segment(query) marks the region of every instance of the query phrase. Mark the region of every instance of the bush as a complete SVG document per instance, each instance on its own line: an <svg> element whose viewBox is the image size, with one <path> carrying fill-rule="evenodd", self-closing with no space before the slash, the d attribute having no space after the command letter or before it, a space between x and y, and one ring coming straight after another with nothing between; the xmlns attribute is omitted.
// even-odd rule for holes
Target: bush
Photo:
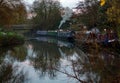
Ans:
<svg viewBox="0 0 120 83"><path fill-rule="evenodd" d="M23 44L24 42L24 37L16 33L12 32L0 32L0 46L7 46L14 45Z"/></svg>

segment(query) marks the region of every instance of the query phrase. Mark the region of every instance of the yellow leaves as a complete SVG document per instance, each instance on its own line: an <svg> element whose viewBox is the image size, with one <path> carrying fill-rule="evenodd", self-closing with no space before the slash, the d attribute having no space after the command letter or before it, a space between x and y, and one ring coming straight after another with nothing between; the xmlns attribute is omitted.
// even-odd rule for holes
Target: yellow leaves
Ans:
<svg viewBox="0 0 120 83"><path fill-rule="evenodd" d="M110 2L111 6L111 7L107 9L106 13L108 17L108 20L117 24L120 24L120 11L119 7L120 7L118 2L113 0L113 1Z"/></svg>
<svg viewBox="0 0 120 83"><path fill-rule="evenodd" d="M105 0L100 0L100 4L102 7L105 3Z"/></svg>

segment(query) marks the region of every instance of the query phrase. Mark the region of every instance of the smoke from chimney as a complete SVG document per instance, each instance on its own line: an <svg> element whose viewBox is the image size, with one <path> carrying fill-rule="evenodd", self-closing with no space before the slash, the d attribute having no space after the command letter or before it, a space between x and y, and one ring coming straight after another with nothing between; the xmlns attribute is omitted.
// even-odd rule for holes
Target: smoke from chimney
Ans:
<svg viewBox="0 0 120 83"><path fill-rule="evenodd" d="M70 20L70 16L71 17L73 12L72 9L71 9L67 7L68 8L65 8L64 12L65 12L63 16L62 14L62 19L58 28L59 30L61 28L62 24L66 22L68 20Z"/></svg>

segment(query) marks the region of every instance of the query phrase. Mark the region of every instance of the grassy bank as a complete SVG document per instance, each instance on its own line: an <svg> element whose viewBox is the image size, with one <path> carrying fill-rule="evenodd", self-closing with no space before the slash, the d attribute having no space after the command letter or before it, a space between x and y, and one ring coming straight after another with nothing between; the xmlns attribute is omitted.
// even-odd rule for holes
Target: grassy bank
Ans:
<svg viewBox="0 0 120 83"><path fill-rule="evenodd" d="M4 46L17 45L25 43L24 42L24 37L14 32L4 32L0 31L0 46Z"/></svg>

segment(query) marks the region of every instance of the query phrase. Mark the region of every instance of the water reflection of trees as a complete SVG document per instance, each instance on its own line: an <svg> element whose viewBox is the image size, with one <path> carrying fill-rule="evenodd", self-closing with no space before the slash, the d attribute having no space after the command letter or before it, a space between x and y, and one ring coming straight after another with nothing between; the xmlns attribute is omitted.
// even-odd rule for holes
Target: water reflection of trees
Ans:
<svg viewBox="0 0 120 83"><path fill-rule="evenodd" d="M31 41L27 43L23 46L14 47L12 48L13 47L6 49L6 47L4 51L4 49L0 50L1 55L0 58L1 61L0 66L1 64L0 69L0 73L1 73L0 77L1 77L0 81L5 82L18 83L24 82L26 77L25 78L26 74L22 72L24 71L19 72L17 75L14 75L17 71L19 67L19 65L14 68L13 67L13 63L15 63L15 61L20 61L21 64L22 62L26 64L33 65L33 68L34 66L35 70L38 70L40 74L38 75L43 76L47 75L51 78L53 78L57 76L57 71L53 69L55 68L60 69L61 65L61 56L62 56L59 50L59 48L61 48L63 52L66 56L69 55L69 56L73 54L75 52L71 50L71 49L64 46L63 47L59 47L58 45L54 43L50 43L35 41ZM8 60L10 59L10 63L6 63L6 61L4 61L7 56ZM30 63L24 62L25 60L26 62L26 59L30 60ZM30 53L28 52L32 51L31 54L31 55L29 55ZM34 57L33 55L34 53L35 55ZM26 47L27 45L27 49ZM31 51L28 51L29 50Z"/></svg>
<svg viewBox="0 0 120 83"><path fill-rule="evenodd" d="M4 49L0 49L0 82L3 83L7 83L8 81L12 83L23 83L26 79L27 81L26 77L27 73L23 73L23 71L22 71L17 74L14 73L18 70L19 66L24 64L23 68L24 67L29 65L30 66L36 71L38 70L39 72L37 73L41 76L48 76L51 78L53 78L57 76L57 72L60 72L66 75L72 79L74 79L81 83L119 83L120 81L120 69L119 65L120 61L119 55L120 56L118 53L116 53L110 49L109 50L105 48L99 49L92 48L87 50L86 51L85 53L76 47L74 48L68 48L64 46L60 47L56 44L50 43L41 42L37 41L30 41L26 43L27 48L24 46L20 46L12 48ZM9 60L11 56L12 57L11 61L13 61L8 63L4 61L4 60L6 56L4 55L10 55ZM14 60L20 61L20 63L17 67L17 64L13 69L13 66ZM29 45L33 47L30 47L30 48L32 52L30 57L28 53L27 55L29 49L28 47ZM31 62L29 63L25 62L26 60L27 59ZM35 55L37 56L32 56Z"/></svg>
<svg viewBox="0 0 120 83"><path fill-rule="evenodd" d="M34 66L35 68L40 70L41 72L41 76L45 76L46 74L50 76L49 77L53 78L54 77L56 76L56 70L52 69L55 68L59 69L60 67L60 59L62 55L60 54L59 47L57 44L53 43L49 43L37 41L32 41L28 43L31 44L33 47L33 52L36 53L37 57L36 55L36 58L33 58L32 61L34 62ZM66 51L64 52L67 56L69 52L71 53L73 52L70 52L70 48L61 47Z"/></svg>
<svg viewBox="0 0 120 83"><path fill-rule="evenodd" d="M73 55L73 54L75 50L71 48L63 47L59 47L59 50L60 48L62 52L66 54L66 56L68 56Z"/></svg>
<svg viewBox="0 0 120 83"><path fill-rule="evenodd" d="M27 48L24 46L15 46L17 47L12 47L4 48L4 47L0 49L0 53L1 57L3 56L4 58L6 54L11 56L18 60L23 61L27 55Z"/></svg>
<svg viewBox="0 0 120 83"><path fill-rule="evenodd" d="M99 50L94 48L90 48L92 49L87 50L86 55L83 54L83 53L76 50L79 55L79 56L83 56L84 55L84 62L83 60L82 62L80 57L75 60L70 60L71 64L70 67L72 72L70 72L65 68L61 70L57 69L56 70L60 72L65 74L71 78L76 79L78 82L83 83L119 83L120 81L120 69L119 65L120 61L120 57L117 56L120 56L120 54L114 52L114 51L106 49L107 48L103 48ZM84 78L81 77L86 77Z"/></svg>
<svg viewBox="0 0 120 83"><path fill-rule="evenodd" d="M14 74L15 72L13 68L12 67L12 63L4 62L0 64L0 83L23 83L24 81L24 74L22 72L16 75Z"/></svg>
<svg viewBox="0 0 120 83"><path fill-rule="evenodd" d="M7 50L7 49L0 48L0 65L2 63L4 56Z"/></svg>
<svg viewBox="0 0 120 83"><path fill-rule="evenodd" d="M20 74L16 75L14 75L14 72L12 66L14 62L14 60L16 60L23 61L25 58L27 54L26 51L28 50L23 46L19 46L17 47L10 47L4 48L4 47L0 49L0 83L22 83L23 82L24 74L23 76L22 71Z"/></svg>
<svg viewBox="0 0 120 83"><path fill-rule="evenodd" d="M15 47L10 50L9 51L9 55L20 61L26 60L25 59L27 55L27 48L24 46L17 46L19 47Z"/></svg>
<svg viewBox="0 0 120 83"><path fill-rule="evenodd" d="M119 78L120 80L120 68L118 64L120 63L120 57L119 56L120 54L116 53L114 50L105 48L103 48L97 53L96 51L96 55L95 53L94 55L95 49L92 50L91 48L91 55L93 56L89 56L89 59L91 63L92 71L97 72L100 76L100 83L119 83L120 82Z"/></svg>

